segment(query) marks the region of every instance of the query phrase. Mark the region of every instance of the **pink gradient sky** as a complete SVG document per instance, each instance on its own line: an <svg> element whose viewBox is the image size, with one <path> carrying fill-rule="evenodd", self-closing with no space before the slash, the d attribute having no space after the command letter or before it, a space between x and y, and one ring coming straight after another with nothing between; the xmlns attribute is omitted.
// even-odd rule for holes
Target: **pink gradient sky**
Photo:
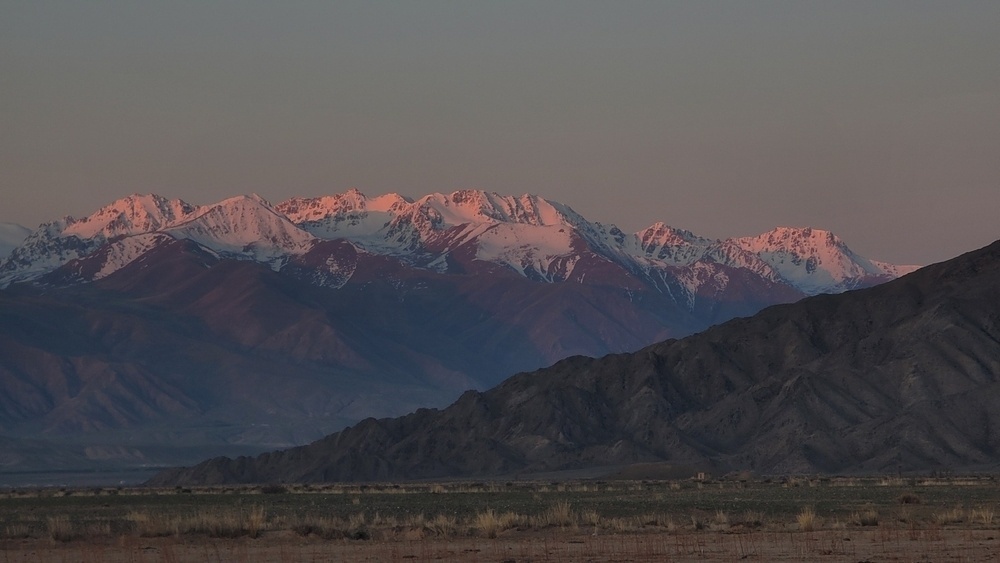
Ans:
<svg viewBox="0 0 1000 563"><path fill-rule="evenodd" d="M82 215L131 192L153 192L202 204L253 191L275 202L296 195L322 195L357 187L371 196L392 191L411 196L471 187L512 194L531 192L569 204L587 217L634 231L659 220L712 237L757 234L780 224L832 229L865 256L900 263L928 264L1000 239L1000 2L890 0L879 2L442 2L35 2L0 3L0 220L31 226L65 214Z"/></svg>

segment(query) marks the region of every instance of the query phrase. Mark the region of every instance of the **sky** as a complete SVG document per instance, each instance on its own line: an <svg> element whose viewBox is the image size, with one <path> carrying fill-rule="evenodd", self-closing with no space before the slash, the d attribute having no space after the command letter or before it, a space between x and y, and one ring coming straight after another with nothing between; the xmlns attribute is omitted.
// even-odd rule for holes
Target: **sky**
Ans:
<svg viewBox="0 0 1000 563"><path fill-rule="evenodd" d="M780 225L831 229L863 256L897 263L928 264L983 246L1000 237L1000 1L866 1L488 1L226 1L72 2L0 0L0 220L30 226L65 215L83 216L130 193L155 193L201 205L252 192L275 202L294 196L329 195L355 187L369 195L396 192L411 197L470 188L513 194L533 193L568 204L586 217L633 232L659 220L713 239L756 234Z"/></svg>

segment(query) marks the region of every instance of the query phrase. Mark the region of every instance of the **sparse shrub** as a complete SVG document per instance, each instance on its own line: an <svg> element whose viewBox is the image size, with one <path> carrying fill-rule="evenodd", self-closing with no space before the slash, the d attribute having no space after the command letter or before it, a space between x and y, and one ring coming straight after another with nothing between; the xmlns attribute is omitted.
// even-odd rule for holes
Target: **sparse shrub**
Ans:
<svg viewBox="0 0 1000 563"><path fill-rule="evenodd" d="M366 515L362 512L361 512L350 515L348 518L348 527L352 529L360 528L366 526L367 522Z"/></svg>
<svg viewBox="0 0 1000 563"><path fill-rule="evenodd" d="M897 520L902 523L907 523L911 522L913 518L911 510L908 506L905 506L900 508L898 513Z"/></svg>
<svg viewBox="0 0 1000 563"><path fill-rule="evenodd" d="M440 536L452 536L456 534L458 529L458 524L455 518L443 514L439 514L427 522L425 529L434 534Z"/></svg>
<svg viewBox="0 0 1000 563"><path fill-rule="evenodd" d="M970 511L969 517L970 521L984 525L989 527L992 523L994 518L994 510L984 507L979 507Z"/></svg>
<svg viewBox="0 0 1000 563"><path fill-rule="evenodd" d="M392 515L384 516L378 512L371 518L371 526L377 528L394 528L399 526L399 519Z"/></svg>
<svg viewBox="0 0 1000 563"><path fill-rule="evenodd" d="M72 524L66 516L59 515L47 518L49 536L54 541L68 542L74 539L76 535Z"/></svg>
<svg viewBox="0 0 1000 563"><path fill-rule="evenodd" d="M314 535L327 540L339 538L343 538L347 536L346 526L342 521L338 519L315 517L304 517L291 527L296 534L303 536Z"/></svg>
<svg viewBox="0 0 1000 563"><path fill-rule="evenodd" d="M570 526L576 524L576 514L571 508L569 501L559 501L549 509L549 519L550 525L563 526Z"/></svg>
<svg viewBox="0 0 1000 563"><path fill-rule="evenodd" d="M576 514L567 501L559 501L548 510L532 519L532 524L536 527L540 528L557 526L560 527L574 526L577 522Z"/></svg>
<svg viewBox="0 0 1000 563"><path fill-rule="evenodd" d="M599 513L595 510L588 510L580 513L581 521L586 525L595 527L599 526L601 518Z"/></svg>
<svg viewBox="0 0 1000 563"><path fill-rule="evenodd" d="M412 514L405 517L403 524L405 526L413 528L424 528L428 522L424 513L419 513L417 514Z"/></svg>
<svg viewBox="0 0 1000 563"><path fill-rule="evenodd" d="M179 534L177 519L162 515L153 516L146 512L141 512L131 511L126 516L126 521L130 523L135 533L141 537L160 537Z"/></svg>
<svg viewBox="0 0 1000 563"><path fill-rule="evenodd" d="M961 523L965 521L965 512L960 506L953 509L942 513L935 514L933 518L934 522L940 525L955 524Z"/></svg>
<svg viewBox="0 0 1000 563"><path fill-rule="evenodd" d="M631 531L639 527L640 525L634 518L619 517L605 520L605 526L614 533L623 533Z"/></svg>
<svg viewBox="0 0 1000 563"><path fill-rule="evenodd" d="M247 535L252 538L258 538L265 529L266 523L266 514L263 506L254 506L246 514L244 520L245 528Z"/></svg>
<svg viewBox="0 0 1000 563"><path fill-rule="evenodd" d="M109 521L93 522L87 526L83 535L84 537L111 536L111 524Z"/></svg>
<svg viewBox="0 0 1000 563"><path fill-rule="evenodd" d="M288 489L281 485L271 484L273 485L265 485L260 488L260 492L263 494L284 494L288 493Z"/></svg>
<svg viewBox="0 0 1000 563"><path fill-rule="evenodd" d="M801 531L813 531L817 526L817 517L814 511L811 507L805 507L796 517L796 521Z"/></svg>
<svg viewBox="0 0 1000 563"><path fill-rule="evenodd" d="M912 492L906 492L897 497L897 502L900 504L922 504L922 499L916 494Z"/></svg>
<svg viewBox="0 0 1000 563"><path fill-rule="evenodd" d="M22 523L12 524L5 527L4 538L9 539L25 539L31 537L31 528L29 525Z"/></svg>
<svg viewBox="0 0 1000 563"><path fill-rule="evenodd" d="M877 526L879 522L879 514L877 510L873 508L866 508L868 509L853 513L850 520L852 524L860 526Z"/></svg>
<svg viewBox="0 0 1000 563"><path fill-rule="evenodd" d="M741 522L745 527L756 528L763 526L764 520L763 512L751 510L746 510L743 515Z"/></svg>

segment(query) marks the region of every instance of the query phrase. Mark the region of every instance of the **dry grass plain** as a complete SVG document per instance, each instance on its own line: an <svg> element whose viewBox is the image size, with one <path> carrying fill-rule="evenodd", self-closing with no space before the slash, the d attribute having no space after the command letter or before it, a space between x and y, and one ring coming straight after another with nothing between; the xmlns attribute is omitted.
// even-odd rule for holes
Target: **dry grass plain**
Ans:
<svg viewBox="0 0 1000 563"><path fill-rule="evenodd" d="M679 480L665 481L469 482L354 485L303 485L177 489L117 488L65 489L14 489L0 492L0 562L151 562L210 561L282 562L299 561L480 561L484 562L599 561L1000 561L1000 483L992 476L940 478L804 478L704 481Z"/></svg>

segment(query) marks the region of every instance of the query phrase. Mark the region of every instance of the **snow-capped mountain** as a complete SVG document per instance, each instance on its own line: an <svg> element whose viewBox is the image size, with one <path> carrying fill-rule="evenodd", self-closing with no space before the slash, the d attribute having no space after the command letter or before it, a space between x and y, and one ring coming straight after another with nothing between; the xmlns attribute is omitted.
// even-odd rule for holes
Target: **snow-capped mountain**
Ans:
<svg viewBox="0 0 1000 563"><path fill-rule="evenodd" d="M684 337L721 322L811 294L876 284L908 271L858 256L836 237L815 229L780 229L755 237L715 241L659 222L634 234L583 217L568 206L533 195L511 196L472 190L407 199L394 193L371 198L354 189L342 194L272 203L252 194L201 206L153 195L132 195L111 203L86 218L58 218L29 233L13 228L17 246L0 263L0 438L52 440L54 452L67 445L108 447L110 436L128 436L128 450L165 464L190 463L204 456L203 445L232 453L248 453L311 440L364 418L400 415L422 406L443 406L469 388L485 389L518 372L537 369L569 356L629 352L668 338Z"/></svg>
<svg viewBox="0 0 1000 563"><path fill-rule="evenodd" d="M392 257L408 267L443 274L475 271L478 265L492 265L536 281L653 287L691 308L704 289L716 294L727 289L733 270L748 272L762 283L785 285L805 295L840 291L879 283L911 271L916 267L891 265L858 256L832 233L812 228L778 228L757 236L714 241L659 222L634 234L625 234L615 226L589 221L565 205L533 195L505 196L490 192L464 189L450 194L433 193L413 201L393 193L370 198L356 189L340 194L315 198L295 198L273 205L256 195L234 197L212 205L201 207L155 195L131 195L106 206L92 215L79 220L69 217L48 223L29 235L0 265L0 285L37 279L71 262L82 281L104 278L168 240L189 240L217 256L260 262L279 272L293 258L310 252L322 240L346 240L363 254ZM338 287L350 276L340 271Z"/></svg>
<svg viewBox="0 0 1000 563"><path fill-rule="evenodd" d="M781 278L807 294L838 292L872 284L869 282L894 278L914 271L917 266L896 266L867 259L856 254L838 237L830 232L817 229L780 227L757 236L732 239L736 245L758 256L771 267Z"/></svg>
<svg viewBox="0 0 1000 563"><path fill-rule="evenodd" d="M203 207L188 220L170 226L162 231L177 239L188 239L222 255L272 264L275 269L280 269L281 263L290 256L305 253L316 241L315 237L294 225L287 217L279 212L268 202L255 194L248 196L240 196L227 199L214 205Z"/></svg>

